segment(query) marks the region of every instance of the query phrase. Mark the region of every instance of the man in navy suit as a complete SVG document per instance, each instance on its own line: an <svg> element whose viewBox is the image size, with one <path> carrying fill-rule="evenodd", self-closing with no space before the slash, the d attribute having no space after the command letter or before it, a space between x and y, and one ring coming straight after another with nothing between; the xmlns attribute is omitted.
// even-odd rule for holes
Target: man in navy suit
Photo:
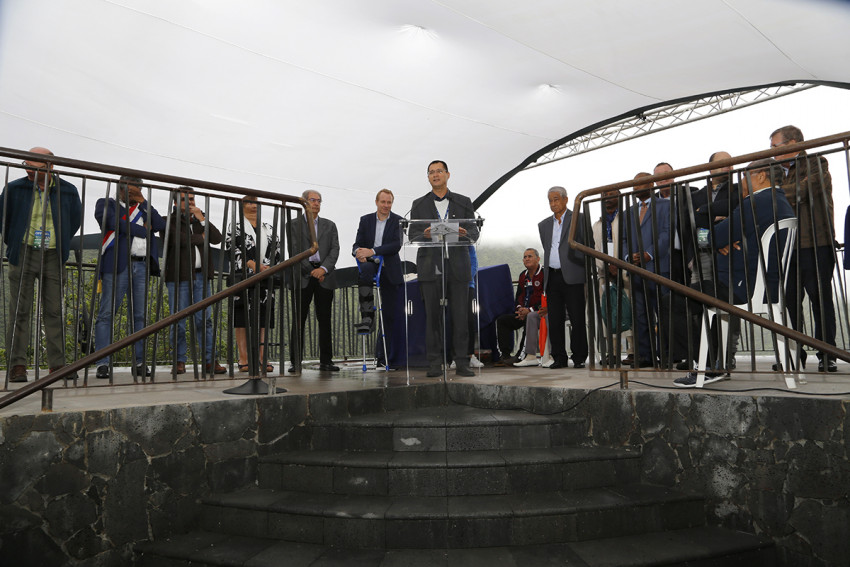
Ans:
<svg viewBox="0 0 850 567"><path fill-rule="evenodd" d="M727 302L731 296L733 304L745 304L753 294L759 262L760 248L759 241L767 228L780 220L795 216L782 188L776 186L783 178L779 164L771 158L751 162L746 169L746 175L741 180L741 194L743 198L728 218L714 226L712 243L719 256L730 256L731 262L717 260L717 277L713 296ZM764 251L766 271L765 282L766 292L771 302L778 301L780 291L777 247L772 244ZM685 377L674 380L674 385L682 387L696 387L696 373L690 373ZM727 378L720 372L706 373L705 384ZM781 234L778 248L783 249L785 235ZM741 241L746 241L746 256L742 248Z"/></svg>
<svg viewBox="0 0 850 567"><path fill-rule="evenodd" d="M375 312L373 292L373 285L377 274L378 264L371 260L378 256L383 258L380 281L383 332L386 337L392 337L394 308L398 290L403 281L399 251L401 247L400 216L391 211L395 195L388 189L381 189L376 196L377 211L361 217L352 252L358 262L359 276L359 299L361 315L361 322L355 326L364 332L370 332L374 323ZM380 366L388 365L392 359L392 353L383 353L383 341L378 340L377 356Z"/></svg>
<svg viewBox="0 0 850 567"><path fill-rule="evenodd" d="M115 313L124 296L128 296L128 309L132 306L131 333L141 330L145 325L149 276L160 276L159 258L160 254L158 242L154 233L165 231L167 221L146 201L141 188L142 180L136 177L123 176L119 179L117 191L118 200L107 198L98 199L94 214L104 234L103 250L99 268L102 292L95 328L95 345L98 350L110 344ZM144 364L144 340L135 343L135 357L134 376L150 376L150 371ZM108 356L97 361L97 379L108 379L110 375Z"/></svg>
<svg viewBox="0 0 850 567"><path fill-rule="evenodd" d="M639 267L666 277L670 275L669 252L670 202L652 194L653 183L635 184L635 195L636 203L626 210L624 218L625 228L622 249L624 259ZM636 361L628 358L622 362L637 367L646 367L655 365L651 343L658 344L652 329L658 321L660 298L669 291L667 287L659 286L638 276L632 276L632 295L636 313L635 334L637 338L638 354ZM635 178L651 177L650 173L640 172Z"/></svg>
<svg viewBox="0 0 850 567"><path fill-rule="evenodd" d="M440 300L447 299L452 321L452 332L457 376L473 376L468 353L468 292L471 275L471 262L468 246L451 246L444 262L440 246L420 246L417 252L417 274L426 315L426 352L429 366L427 377L442 376L444 361ZM449 191L447 185L450 175L446 162L436 159L429 164L427 174L432 191L414 201L410 214L411 220L458 221L474 218L475 212L471 200L466 196ZM458 229L458 241L470 243L477 241L478 229L476 222L460 222ZM413 242L432 241L431 227L425 228L423 223L413 223L409 231L409 239ZM445 278L447 298L442 297L441 278Z"/></svg>
<svg viewBox="0 0 850 567"><path fill-rule="evenodd" d="M582 255L571 248L567 239L573 221L580 223L577 238L581 241L582 230L581 215L572 213L567 207L568 197L565 187L554 186L548 190L548 201L553 215L547 217L538 224L538 228L544 254L544 288L546 293L549 325L549 333L553 362L549 368L566 368L568 364L565 333L566 315L568 315L571 323L570 345L574 367L583 369L588 353L587 328L585 322L586 301L585 292L585 269Z"/></svg>

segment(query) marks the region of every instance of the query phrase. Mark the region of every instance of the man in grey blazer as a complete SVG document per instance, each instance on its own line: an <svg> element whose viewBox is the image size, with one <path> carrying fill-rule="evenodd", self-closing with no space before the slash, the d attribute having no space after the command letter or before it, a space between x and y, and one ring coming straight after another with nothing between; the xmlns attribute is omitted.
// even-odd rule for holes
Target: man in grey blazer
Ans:
<svg viewBox="0 0 850 567"><path fill-rule="evenodd" d="M468 351L468 290L472 275L468 246L449 246L448 256L443 264L440 246L422 246L417 250L417 273L426 316L426 351L429 367L427 377L442 376L444 359L444 341L441 335L442 319L440 304L442 293L441 277L445 277L446 291L452 322L452 332L457 376L473 376L474 372L470 371ZM447 185L450 175L446 162L437 160L430 163L427 172L432 191L413 202L410 214L411 220L432 220L473 219L475 214L471 200L465 196L449 191ZM458 233L459 241L475 242L479 236L476 222L461 222ZM431 240L430 227L426 228L424 223L414 223L409 230L409 240L417 241Z"/></svg>
<svg viewBox="0 0 850 567"><path fill-rule="evenodd" d="M293 286L293 303L296 307L290 337L290 357L291 365L288 371L294 373L300 371L304 347L304 328L308 316L310 303L315 297L315 310L318 323L319 337L320 371L338 371L339 367L333 364L332 357L331 313L334 296L334 272L340 249L336 224L329 220L319 217L322 200L321 194L314 190L307 190L301 195L308 203L313 214L319 248L317 252L294 267L295 272L289 277L301 287ZM299 215L287 226L290 249L290 256L310 248L311 242L307 216Z"/></svg>
<svg viewBox="0 0 850 567"><path fill-rule="evenodd" d="M565 327L567 313L571 322L570 344L574 368L584 368L588 353L588 345L585 313L586 309L584 256L569 247L568 237L572 220L579 222L579 229L576 234L579 241L583 242L581 216L567 209L568 196L564 187L555 186L548 190L549 205L553 215L546 218L539 223L538 227L544 253L544 287L547 299L551 353L554 361L550 368L564 368L568 367Z"/></svg>

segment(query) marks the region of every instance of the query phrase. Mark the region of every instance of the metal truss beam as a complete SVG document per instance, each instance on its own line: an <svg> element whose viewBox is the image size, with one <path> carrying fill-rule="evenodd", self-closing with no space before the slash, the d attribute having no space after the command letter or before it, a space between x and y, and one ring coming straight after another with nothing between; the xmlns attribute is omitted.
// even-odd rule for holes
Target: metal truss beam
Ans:
<svg viewBox="0 0 850 567"><path fill-rule="evenodd" d="M811 84L794 84L796 85L774 86L707 97L691 101L665 106L612 123L584 135L579 136L538 158L536 162L524 168L529 169L657 132L750 106L763 102L807 90L815 86Z"/></svg>

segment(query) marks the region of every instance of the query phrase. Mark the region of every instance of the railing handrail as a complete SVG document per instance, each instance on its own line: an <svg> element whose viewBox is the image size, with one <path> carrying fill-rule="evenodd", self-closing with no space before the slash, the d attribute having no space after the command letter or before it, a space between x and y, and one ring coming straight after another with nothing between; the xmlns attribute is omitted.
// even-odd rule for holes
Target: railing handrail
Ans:
<svg viewBox="0 0 850 567"><path fill-rule="evenodd" d="M304 210L311 241L311 247L271 267L241 281L143 328L112 344L62 367L0 398L0 409L39 391L114 353L187 317L283 271L318 251L317 233L313 222L313 213L306 200L301 197L277 194L243 187L119 167L115 166L5 148L0 148L0 155L21 159L101 172L113 175L126 175L140 177L147 180L209 189L222 192L253 196L283 203L296 203Z"/></svg>
<svg viewBox="0 0 850 567"><path fill-rule="evenodd" d="M568 242L572 248L593 258L601 260L640 277L658 284L687 297L740 318L774 333L781 335L846 362L850 362L850 352L841 349L776 322L762 317L658 274L609 255L580 243L575 239L578 222L573 222L570 227ZM847 148L850 137L850 131L829 136L702 164L660 174L607 185L583 191L576 196L574 208L579 212L583 198L602 194L610 190L626 189L639 184L643 185L665 180L754 161L792 152L796 155L801 151L830 144L841 143Z"/></svg>

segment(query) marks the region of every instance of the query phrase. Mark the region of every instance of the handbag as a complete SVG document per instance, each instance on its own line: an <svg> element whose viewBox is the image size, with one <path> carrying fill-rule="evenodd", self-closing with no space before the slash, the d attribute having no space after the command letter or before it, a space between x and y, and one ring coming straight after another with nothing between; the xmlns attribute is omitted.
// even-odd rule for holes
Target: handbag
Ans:
<svg viewBox="0 0 850 567"><path fill-rule="evenodd" d="M622 332L631 329L632 325L632 317L630 301L623 290L619 290L615 284L610 284L602 295L601 302L601 311L603 320L612 332Z"/></svg>

